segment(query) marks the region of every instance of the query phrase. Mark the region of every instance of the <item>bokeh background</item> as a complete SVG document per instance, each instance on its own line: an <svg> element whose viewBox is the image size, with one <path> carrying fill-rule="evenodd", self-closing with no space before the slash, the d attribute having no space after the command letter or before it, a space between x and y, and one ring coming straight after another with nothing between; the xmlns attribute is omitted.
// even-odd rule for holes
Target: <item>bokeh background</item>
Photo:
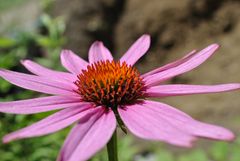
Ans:
<svg viewBox="0 0 240 161"><path fill-rule="evenodd" d="M101 40L110 49L115 57L119 58L137 38L146 33L151 35L152 44L148 53L135 65L142 73L181 57L188 52L194 49L200 49L213 42L221 44L220 50L198 69L173 79L168 83L211 84L240 82L240 0L234 0L117 0L12 0L0 0L0 67L23 72L27 72L20 64L21 59L30 59L53 69L64 70L60 65L59 58L60 51L64 48L71 49L85 59L87 59L88 48L94 40ZM201 140L196 143L194 149L182 149L161 143L150 142L137 139L130 134L126 135L119 133L119 161L240 161L240 93L237 91L228 93L175 97L160 100L180 109L199 120L224 126L234 131L237 136L235 142L229 143ZM69 130L68 128L55 134L31 139L16 141L6 145L0 143L0 161L54 161ZM10 132L30 124L50 114L50 112L33 115L22 115L0 114L0 137ZM40 97L38 93L27 91L12 85L0 78L0 101L18 100L27 98ZM107 161L105 149L90 161Z"/></svg>

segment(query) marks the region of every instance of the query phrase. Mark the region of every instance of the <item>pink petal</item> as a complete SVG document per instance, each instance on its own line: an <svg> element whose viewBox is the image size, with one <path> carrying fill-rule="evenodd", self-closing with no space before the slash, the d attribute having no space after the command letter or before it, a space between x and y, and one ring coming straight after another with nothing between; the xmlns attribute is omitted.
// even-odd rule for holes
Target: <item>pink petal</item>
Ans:
<svg viewBox="0 0 240 161"><path fill-rule="evenodd" d="M5 143L15 140L25 138L40 136L56 132L70 125L80 119L80 118L88 116L88 117L94 113L95 113L96 109L88 105L86 105L78 106L80 105L73 107L61 110L61 111L54 113L56 114L51 115L44 119L29 126L4 136L3 141Z"/></svg>
<svg viewBox="0 0 240 161"><path fill-rule="evenodd" d="M120 108L118 109L120 116L127 127L132 133L141 138L159 141L163 141L174 145L186 147L191 147L192 143L192 141L196 138L190 134L182 131L180 127L173 126L171 122L167 120L162 116L155 112L150 108L146 107L145 103L141 104L137 104L128 106L124 109Z"/></svg>
<svg viewBox="0 0 240 161"><path fill-rule="evenodd" d="M120 62L125 62L130 65L134 65L138 60L139 59L146 53L150 46L150 36L148 35L144 35L140 37L128 50L122 57L120 60Z"/></svg>
<svg viewBox="0 0 240 161"><path fill-rule="evenodd" d="M81 131L85 131L88 130L93 123L90 119L90 118L95 121L97 116L98 116L98 113L95 114L89 118L90 121L85 122L86 126L79 126L79 124L77 124L72 128L65 141L59 154L57 161L62 161L66 160L71 157L72 154L78 145L80 140L82 139L84 133ZM89 125L90 123L90 126Z"/></svg>
<svg viewBox="0 0 240 161"><path fill-rule="evenodd" d="M103 44L103 43L99 41L95 41L97 42L94 42L91 46L89 50L89 62L92 63L99 61L113 60L112 54L110 52Z"/></svg>
<svg viewBox="0 0 240 161"><path fill-rule="evenodd" d="M240 89L240 84L236 84L238 83L234 84L229 84L211 85L186 85L182 84L168 85L164 85L154 86L147 89L146 92L147 97L159 97L174 96L187 95L196 94L200 94L213 93L222 92Z"/></svg>
<svg viewBox="0 0 240 161"><path fill-rule="evenodd" d="M6 80L13 84L21 87L27 89L31 90L48 94L65 95L76 95L76 94L73 90L76 88L74 84L65 83L58 79L56 80L50 79L47 77L43 77L32 75L16 72L11 71L7 70L0 69L0 76Z"/></svg>
<svg viewBox="0 0 240 161"><path fill-rule="evenodd" d="M61 62L64 67L70 72L77 75L80 74L83 69L87 69L86 68L88 64L85 60L82 59L71 51L69 50L63 50L61 53Z"/></svg>
<svg viewBox="0 0 240 161"><path fill-rule="evenodd" d="M34 74L38 75L39 76L45 76L50 77L56 79L65 79L69 81L74 82L76 80L76 76L73 75L69 73L57 71L52 70L42 66L30 60L25 60L20 62L25 66L26 70L27 69Z"/></svg>
<svg viewBox="0 0 240 161"><path fill-rule="evenodd" d="M145 80L147 86L153 86L173 77L184 73L189 71L195 68L201 64L211 56L219 47L219 45L215 44L213 44L202 50L183 63L175 67L171 68L167 70L162 71L162 72L151 75L143 79Z"/></svg>
<svg viewBox="0 0 240 161"><path fill-rule="evenodd" d="M162 117L164 118L177 128L178 128L184 132L191 134L195 136L213 139L220 140L224 140L229 141L234 139L234 134L230 131L229 130L222 127L200 122L195 120L186 114L168 105L159 102L151 101L145 101L145 105L148 109L153 111L156 114L155 117Z"/></svg>
<svg viewBox="0 0 240 161"><path fill-rule="evenodd" d="M171 63L165 65L149 72L142 75L143 79L144 78L151 75L161 72L165 70L167 70L171 68L175 67L185 62L191 58L196 52L196 50L194 50L192 51L180 59L177 60Z"/></svg>
<svg viewBox="0 0 240 161"><path fill-rule="evenodd" d="M80 106L87 103L80 102L80 98L79 97L75 97L57 96L50 96L46 97L38 98L24 100L8 102L0 102L0 112L8 113L21 114L30 114L44 112L59 109L71 107L79 105Z"/></svg>
<svg viewBox="0 0 240 161"><path fill-rule="evenodd" d="M58 158L58 161L83 161L87 160L105 146L110 139L113 133L116 128L116 122L115 117L112 111L107 112L102 108L98 108L100 109L98 114L96 114L89 118L80 120L78 124L73 128L66 140L62 148Z"/></svg>

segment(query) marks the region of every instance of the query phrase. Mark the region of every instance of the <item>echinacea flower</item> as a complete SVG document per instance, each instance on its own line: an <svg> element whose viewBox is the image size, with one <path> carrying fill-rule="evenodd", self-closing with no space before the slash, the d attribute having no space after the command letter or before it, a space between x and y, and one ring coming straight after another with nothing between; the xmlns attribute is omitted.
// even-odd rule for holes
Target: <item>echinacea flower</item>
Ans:
<svg viewBox="0 0 240 161"><path fill-rule="evenodd" d="M27 127L6 135L3 139L4 143L19 139L45 135L55 132L75 123L62 148L58 157L58 161L83 161L88 159L106 145L110 139L118 124L122 129L126 128L135 135L141 138L166 142L175 145L185 147L191 147L193 141L198 137L228 141L234 138L233 133L225 128L200 122L195 120L186 114L171 106L166 104L145 99L156 97L160 98L164 97L210 93L221 92L239 89L240 84L236 83L215 85L208 85L162 84L163 82L193 69L201 64L213 54L220 47L215 43L198 52L194 51L182 58L176 61L141 75L133 65L145 54L150 45L150 37L147 35L142 35L130 48L119 61L114 61L110 52L102 43L98 41L92 44L89 51L89 62L85 61L69 50L63 50L61 54L61 63L69 72L54 71L29 60L22 61L22 64L34 75L20 73L2 69L0 71L0 76L11 83L23 88L47 94L55 95L38 98L9 102L4 102L0 103L0 112L19 114L31 114L55 110L61 110L44 119Z"/></svg>

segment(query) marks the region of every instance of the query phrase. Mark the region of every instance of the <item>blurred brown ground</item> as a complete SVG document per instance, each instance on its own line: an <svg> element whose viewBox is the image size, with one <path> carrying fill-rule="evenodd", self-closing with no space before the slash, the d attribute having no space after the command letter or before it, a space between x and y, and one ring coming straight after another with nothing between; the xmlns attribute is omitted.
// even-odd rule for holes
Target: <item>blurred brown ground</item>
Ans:
<svg viewBox="0 0 240 161"><path fill-rule="evenodd" d="M67 21L67 27L66 36L69 40L65 48L70 48L86 59L90 44L95 40L101 40L112 50L115 57L119 58L136 39L141 35L148 32L152 37L152 44L148 53L138 62L137 66L141 72L145 72L178 58L194 49L200 49L212 43L220 43L221 47L218 52L198 69L171 80L171 83L204 84L212 84L236 82L240 82L240 1L238 0L170 0L125 0L121 1L117 0L92 0L88 1L82 0L57 0L51 15L58 16L60 15L65 17ZM240 93L239 92L233 92L218 94L177 97L165 99L161 100L181 109L190 114L195 118L204 121L219 124L235 130L239 135L240 109Z"/></svg>

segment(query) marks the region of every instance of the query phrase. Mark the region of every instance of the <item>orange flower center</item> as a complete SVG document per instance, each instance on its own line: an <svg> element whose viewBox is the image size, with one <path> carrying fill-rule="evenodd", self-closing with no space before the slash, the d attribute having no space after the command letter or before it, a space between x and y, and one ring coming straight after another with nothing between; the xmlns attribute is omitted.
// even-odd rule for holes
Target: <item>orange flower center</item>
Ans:
<svg viewBox="0 0 240 161"><path fill-rule="evenodd" d="M103 105L107 107L116 108L118 105L129 104L140 98L142 98L145 90L143 81L137 69L129 65L124 62L123 63L112 61L106 60L108 61L99 61L87 66L87 69L82 71L82 73L78 75L78 80L74 82L78 88L77 92L81 97L83 101L93 102L97 105Z"/></svg>

